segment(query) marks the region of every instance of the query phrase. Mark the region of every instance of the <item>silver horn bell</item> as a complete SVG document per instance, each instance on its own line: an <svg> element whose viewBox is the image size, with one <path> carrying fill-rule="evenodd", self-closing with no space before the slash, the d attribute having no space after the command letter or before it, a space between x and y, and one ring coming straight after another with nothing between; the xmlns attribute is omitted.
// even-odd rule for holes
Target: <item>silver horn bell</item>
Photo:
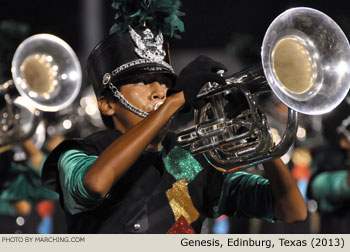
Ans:
<svg viewBox="0 0 350 252"><path fill-rule="evenodd" d="M297 120L298 112L310 115L318 115L326 113L334 109L345 97L349 90L350 84L350 71L349 66L350 50L349 43L343 32L335 22L322 12L309 8L292 8L279 15L270 25L263 39L261 55L262 64L235 74L226 79L226 86L220 86L215 83L206 84L196 98L210 100L203 108L194 111L194 125L177 133L177 140L180 145L186 148L193 154L202 154L212 166L223 172L233 172L280 157L287 152L294 141L298 125ZM282 140L276 145L272 140L271 132L265 114L256 103L258 95L272 91L288 108L288 119ZM232 101L238 97L247 105L236 112L234 108L227 109Z"/></svg>
<svg viewBox="0 0 350 252"><path fill-rule="evenodd" d="M81 87L82 75L81 67L78 59L72 48L63 40L51 34L36 34L24 40L18 47L13 57L11 70L12 74L12 79L0 85L0 99L4 106L0 107L0 147L4 147L8 148L13 145L25 141L34 135L41 118L41 111L56 112L69 106L75 99L79 93Z"/></svg>
<svg viewBox="0 0 350 252"><path fill-rule="evenodd" d="M20 44L15 53L12 62L12 72L13 80L20 95L27 99L29 103L40 110L53 112L58 111L68 106L72 103L79 93L81 85L82 76L80 64L76 55L70 46L63 40L51 34L38 34L30 37L25 40Z"/></svg>

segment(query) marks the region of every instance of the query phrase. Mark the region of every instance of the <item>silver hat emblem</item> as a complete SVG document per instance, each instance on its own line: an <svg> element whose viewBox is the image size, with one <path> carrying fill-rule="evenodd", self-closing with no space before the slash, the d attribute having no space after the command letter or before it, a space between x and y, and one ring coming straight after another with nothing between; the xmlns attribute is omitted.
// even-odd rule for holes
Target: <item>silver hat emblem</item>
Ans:
<svg viewBox="0 0 350 252"><path fill-rule="evenodd" d="M155 38L151 30L147 28L143 32L143 38L133 29L129 26L129 31L130 35L136 46L135 49L135 53L140 57L144 59L148 59L152 61L157 62L163 61L165 56L166 56L166 52L163 49L163 42L164 42L162 33L160 31L156 37Z"/></svg>

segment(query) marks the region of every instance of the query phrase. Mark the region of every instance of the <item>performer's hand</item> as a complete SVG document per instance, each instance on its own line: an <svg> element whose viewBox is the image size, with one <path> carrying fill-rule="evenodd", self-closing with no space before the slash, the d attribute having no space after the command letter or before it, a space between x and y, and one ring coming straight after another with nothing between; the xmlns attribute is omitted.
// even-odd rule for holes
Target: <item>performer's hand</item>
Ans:
<svg viewBox="0 0 350 252"><path fill-rule="evenodd" d="M167 95L171 95L171 94L176 92L183 91L184 93L186 104L192 107L197 109L203 106L206 102L202 100L197 99L197 95L204 84L208 82L215 82L221 85L225 85L225 79L216 73L218 70L222 70L227 71L227 68L222 64L204 55L198 57L187 65L180 73L175 85L175 89L169 89Z"/></svg>

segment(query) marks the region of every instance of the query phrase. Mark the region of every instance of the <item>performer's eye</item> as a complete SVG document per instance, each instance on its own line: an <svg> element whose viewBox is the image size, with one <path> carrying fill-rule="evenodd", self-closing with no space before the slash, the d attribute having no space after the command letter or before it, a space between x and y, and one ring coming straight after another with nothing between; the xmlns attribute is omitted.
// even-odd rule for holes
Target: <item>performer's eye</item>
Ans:
<svg viewBox="0 0 350 252"><path fill-rule="evenodd" d="M166 88L169 88L171 86L172 82L170 79L163 76L162 77L157 79L157 80L160 84Z"/></svg>
<svg viewBox="0 0 350 252"><path fill-rule="evenodd" d="M136 79L133 83L137 85L145 85L146 82L144 80L140 79Z"/></svg>

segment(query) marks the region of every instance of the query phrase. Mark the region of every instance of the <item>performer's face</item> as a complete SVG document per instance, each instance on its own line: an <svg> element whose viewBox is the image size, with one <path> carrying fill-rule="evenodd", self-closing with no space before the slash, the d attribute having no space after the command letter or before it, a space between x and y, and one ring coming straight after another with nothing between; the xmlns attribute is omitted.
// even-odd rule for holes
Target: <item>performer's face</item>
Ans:
<svg viewBox="0 0 350 252"><path fill-rule="evenodd" d="M137 108L149 113L153 112L155 105L159 102L164 102L166 98L166 93L171 80L165 76L161 74L147 74L134 77L129 79L126 84L120 87L120 91L126 99L128 101Z"/></svg>
<svg viewBox="0 0 350 252"><path fill-rule="evenodd" d="M160 102L164 102L166 99L166 95L168 87L171 83L171 79L161 74L148 74L144 75L140 75L127 80L126 84L119 87L121 93L127 101L137 108L149 113L155 112L155 105ZM113 103L114 115L117 128L123 132L127 130L135 125L143 119L143 118L139 116L128 110L118 102L117 103Z"/></svg>

